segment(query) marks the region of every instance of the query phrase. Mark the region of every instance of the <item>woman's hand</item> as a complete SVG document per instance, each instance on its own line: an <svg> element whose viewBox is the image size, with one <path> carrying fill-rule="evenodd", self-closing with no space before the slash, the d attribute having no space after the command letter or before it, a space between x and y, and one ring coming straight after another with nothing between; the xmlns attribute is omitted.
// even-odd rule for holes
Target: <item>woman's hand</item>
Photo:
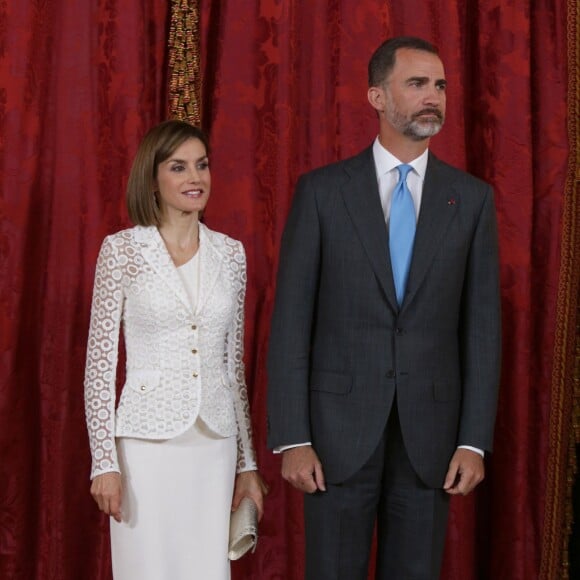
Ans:
<svg viewBox="0 0 580 580"><path fill-rule="evenodd" d="M114 472L110 472L95 477L92 482L90 491L92 496L97 503L100 510L114 518L118 522L122 521L121 512L122 486L120 473Z"/></svg>
<svg viewBox="0 0 580 580"><path fill-rule="evenodd" d="M249 497L255 502L258 512L258 520L261 520L264 510L264 499L268 492L268 487L263 480L257 470L239 473L236 477L234 492L232 503L232 511L236 511L241 501L245 497Z"/></svg>

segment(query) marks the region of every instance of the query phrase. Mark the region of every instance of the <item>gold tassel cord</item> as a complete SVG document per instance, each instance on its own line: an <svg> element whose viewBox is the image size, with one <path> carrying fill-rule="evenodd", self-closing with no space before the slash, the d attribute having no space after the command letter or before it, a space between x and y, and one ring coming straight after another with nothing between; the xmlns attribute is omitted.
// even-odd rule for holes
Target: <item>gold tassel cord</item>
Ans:
<svg viewBox="0 0 580 580"><path fill-rule="evenodd" d="M199 126L201 122L200 34L199 29L199 0L172 0L171 18L168 43L169 53L168 65L169 79L169 117L187 121L192 124Z"/></svg>
<svg viewBox="0 0 580 580"><path fill-rule="evenodd" d="M580 203L578 184L580 180L580 134L578 122L579 117L580 73L577 65L580 59L580 44L578 34L580 27L580 9L575 1L567 3L568 87L568 129L570 153L564 197L565 201L562 230L560 279L558 293L557 315L551 400L549 436L550 441L547 471L546 501L539 580L569 580L570 574L569 542L573 519L573 486L578 471L576 449L579 433L580 401L578 364L580 317L580 263L580 214L578 210Z"/></svg>

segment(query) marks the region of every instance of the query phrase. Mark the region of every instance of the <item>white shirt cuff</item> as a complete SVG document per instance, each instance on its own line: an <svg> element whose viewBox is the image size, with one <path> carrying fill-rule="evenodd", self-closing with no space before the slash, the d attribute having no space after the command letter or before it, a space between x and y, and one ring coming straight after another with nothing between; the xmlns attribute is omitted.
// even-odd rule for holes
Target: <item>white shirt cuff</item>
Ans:
<svg viewBox="0 0 580 580"><path fill-rule="evenodd" d="M273 449L273 453L278 454L283 452L289 449L299 447L306 446L310 446L312 442L306 442L302 443L288 445L284 445L276 447Z"/></svg>
<svg viewBox="0 0 580 580"><path fill-rule="evenodd" d="M484 451L478 448L466 445L461 445L457 447L460 448L467 449L473 451L477 453L482 457L484 457Z"/></svg>

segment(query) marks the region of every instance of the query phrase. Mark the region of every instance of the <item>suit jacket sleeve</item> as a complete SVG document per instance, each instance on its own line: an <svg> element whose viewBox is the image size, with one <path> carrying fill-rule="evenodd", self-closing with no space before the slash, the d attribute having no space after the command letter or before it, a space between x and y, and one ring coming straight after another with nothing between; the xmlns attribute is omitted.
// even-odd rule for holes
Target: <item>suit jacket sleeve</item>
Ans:
<svg viewBox="0 0 580 580"><path fill-rule="evenodd" d="M315 194L307 176L303 176L298 182L291 209L282 238L274 309L271 328L268 358L268 447L274 447L311 441L309 413L309 376L311 337L313 330L313 316L317 297L320 263L320 231Z"/></svg>
<svg viewBox="0 0 580 580"><path fill-rule="evenodd" d="M92 459L91 478L107 472L120 471L117 459L115 440L115 415L116 377L119 336L123 305L122 275L114 245L108 237L104 239L97 262L93 293L85 372L85 409Z"/></svg>
<svg viewBox="0 0 580 580"><path fill-rule="evenodd" d="M235 315L227 337L227 351L226 356L228 363L228 383L234 387L234 404L237 426L237 446L238 450L237 467L237 473L257 469L255 455L252 443L252 435L250 411L245 376L245 369L243 361L244 343L244 308L247 276L246 271L246 262L244 248L239 242L239 250L237 254L240 258L239 269L237 273L237 301Z"/></svg>
<svg viewBox="0 0 580 580"><path fill-rule="evenodd" d="M458 438L458 445L469 445L490 451L492 447L500 369L501 347L501 319L497 229L492 189L488 187L474 234L468 258L464 284L460 336L462 368L463 396Z"/></svg>

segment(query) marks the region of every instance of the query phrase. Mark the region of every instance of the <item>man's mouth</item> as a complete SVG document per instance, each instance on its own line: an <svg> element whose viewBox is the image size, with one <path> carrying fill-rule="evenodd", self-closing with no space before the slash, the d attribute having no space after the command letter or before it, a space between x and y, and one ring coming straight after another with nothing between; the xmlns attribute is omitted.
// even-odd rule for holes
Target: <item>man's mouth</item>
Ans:
<svg viewBox="0 0 580 580"><path fill-rule="evenodd" d="M439 110L435 109L426 109L417 113L412 117L415 119L421 119L436 120L442 123L443 119L443 115Z"/></svg>

